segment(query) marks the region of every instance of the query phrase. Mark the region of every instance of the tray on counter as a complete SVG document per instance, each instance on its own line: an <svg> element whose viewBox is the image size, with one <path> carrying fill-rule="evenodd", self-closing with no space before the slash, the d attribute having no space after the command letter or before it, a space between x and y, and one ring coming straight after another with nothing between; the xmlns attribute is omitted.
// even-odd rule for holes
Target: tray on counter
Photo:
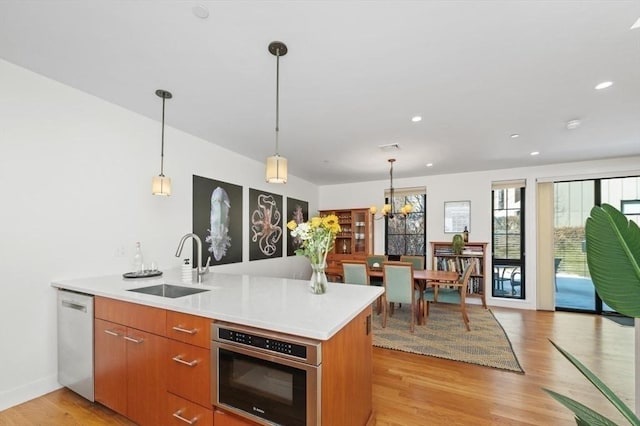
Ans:
<svg viewBox="0 0 640 426"><path fill-rule="evenodd" d="M145 270L141 272L131 272L123 273L123 277L126 278L145 278L161 276L162 275L162 271L156 270Z"/></svg>

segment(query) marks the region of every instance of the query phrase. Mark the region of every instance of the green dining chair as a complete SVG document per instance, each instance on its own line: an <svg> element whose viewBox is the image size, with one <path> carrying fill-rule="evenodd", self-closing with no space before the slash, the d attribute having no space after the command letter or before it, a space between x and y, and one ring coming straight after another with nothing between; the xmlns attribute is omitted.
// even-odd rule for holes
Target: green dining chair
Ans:
<svg viewBox="0 0 640 426"><path fill-rule="evenodd" d="M411 311L410 332L414 333L415 324L419 311L419 305L422 299L420 292L416 292L414 285L413 272L413 264L409 262L398 262L390 261L383 263L383 278L385 293L382 295L383 299L382 308L383 312L382 327L386 327L387 315L392 316L394 308L394 303L404 303L411 306Z"/></svg>
<svg viewBox="0 0 640 426"><path fill-rule="evenodd" d="M466 297L468 290L468 285L471 274L474 268L472 264L468 264L465 268L461 277L456 285L449 288L445 286L443 287L439 287L437 291L437 303L447 303L460 305L461 312L463 321L467 331L470 331L469 318L466 309ZM435 293L433 287L428 287L423 294L423 298L425 306L425 319L428 315L430 302L435 302Z"/></svg>
<svg viewBox="0 0 640 426"><path fill-rule="evenodd" d="M370 284L368 272L368 267L366 261L352 260L342 260L343 276L343 282L346 284L351 284L368 285Z"/></svg>
<svg viewBox="0 0 640 426"><path fill-rule="evenodd" d="M416 270L424 270L425 268L425 260L424 256L402 255L400 257L400 262L409 262L413 264L413 269Z"/></svg>
<svg viewBox="0 0 640 426"><path fill-rule="evenodd" d="M370 279L368 272L368 266L366 261L352 260L341 261L343 269L343 282L347 284L370 285ZM382 296L377 298L376 305L376 313L379 315L382 311Z"/></svg>
<svg viewBox="0 0 640 426"><path fill-rule="evenodd" d="M374 264L378 264L381 268L383 264L388 260L388 256L384 255L369 255L366 257L366 261L369 268L372 268ZM377 286L383 286L383 279L378 277L370 278L370 284Z"/></svg>

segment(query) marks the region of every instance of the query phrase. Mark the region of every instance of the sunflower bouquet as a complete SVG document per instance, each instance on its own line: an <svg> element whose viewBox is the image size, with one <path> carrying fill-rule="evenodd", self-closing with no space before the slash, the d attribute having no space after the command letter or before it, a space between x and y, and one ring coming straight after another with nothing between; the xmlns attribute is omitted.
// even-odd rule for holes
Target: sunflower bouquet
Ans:
<svg viewBox="0 0 640 426"><path fill-rule="evenodd" d="M313 265L325 265L327 253L333 248L336 236L341 230L337 216L333 214L322 217L312 217L308 222L297 223L294 219L288 222L287 227L291 232L291 236L302 241L301 247L295 250L296 255L307 257Z"/></svg>

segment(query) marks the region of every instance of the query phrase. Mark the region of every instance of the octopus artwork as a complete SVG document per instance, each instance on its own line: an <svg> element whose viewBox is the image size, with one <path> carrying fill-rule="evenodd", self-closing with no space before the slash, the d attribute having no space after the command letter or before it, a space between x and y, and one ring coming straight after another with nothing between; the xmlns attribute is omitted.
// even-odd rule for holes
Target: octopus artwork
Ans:
<svg viewBox="0 0 640 426"><path fill-rule="evenodd" d="M251 220L252 242L258 243L259 249L265 256L272 256L277 251L277 244L282 236L283 231L280 225L281 214L277 207L277 203L272 195L264 194L259 194L257 201L258 207L252 213Z"/></svg>
<svg viewBox="0 0 640 426"><path fill-rule="evenodd" d="M220 187L216 187L211 196L210 227L207 231L209 234L204 241L210 244L208 251L212 253L215 260L220 261L226 255L227 251L231 244L231 239L229 236L229 225L230 199L226 191Z"/></svg>

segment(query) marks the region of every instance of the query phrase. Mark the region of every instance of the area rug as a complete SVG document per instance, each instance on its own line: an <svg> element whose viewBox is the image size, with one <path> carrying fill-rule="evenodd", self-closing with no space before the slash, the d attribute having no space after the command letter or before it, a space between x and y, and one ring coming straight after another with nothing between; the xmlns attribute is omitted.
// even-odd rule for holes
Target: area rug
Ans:
<svg viewBox="0 0 640 426"><path fill-rule="evenodd" d="M410 308L405 306L401 309L396 309L393 317L388 317L386 328L382 328L382 315L376 316L374 320L373 346L442 358L506 370L524 374L505 332L490 310L477 306L466 306L470 321L471 331L466 331L458 305L431 302L429 309L429 316L425 325L416 325L413 335L409 330Z"/></svg>

